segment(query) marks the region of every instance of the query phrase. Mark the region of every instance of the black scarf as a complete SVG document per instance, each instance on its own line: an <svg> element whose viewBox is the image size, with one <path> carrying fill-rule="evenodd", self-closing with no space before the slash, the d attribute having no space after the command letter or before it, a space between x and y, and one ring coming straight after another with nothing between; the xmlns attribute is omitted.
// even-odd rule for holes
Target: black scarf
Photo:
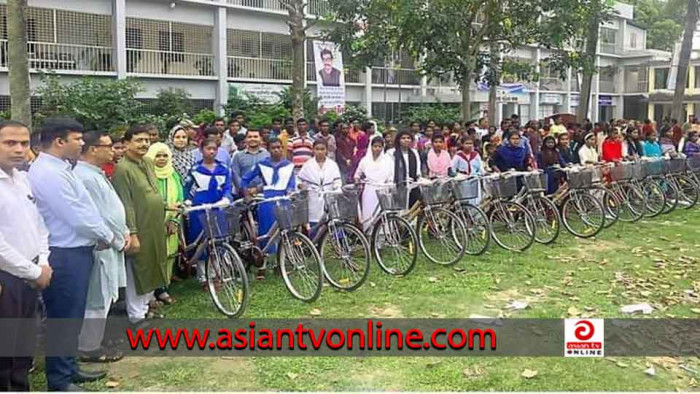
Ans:
<svg viewBox="0 0 700 394"><path fill-rule="evenodd" d="M395 149L394 156L394 181L397 185L401 182L406 180L405 177L406 172L405 167L405 162L403 156L403 152L400 147ZM408 173L413 180L418 180L417 167L417 163L415 155L410 147L408 151L409 165L409 169Z"/></svg>

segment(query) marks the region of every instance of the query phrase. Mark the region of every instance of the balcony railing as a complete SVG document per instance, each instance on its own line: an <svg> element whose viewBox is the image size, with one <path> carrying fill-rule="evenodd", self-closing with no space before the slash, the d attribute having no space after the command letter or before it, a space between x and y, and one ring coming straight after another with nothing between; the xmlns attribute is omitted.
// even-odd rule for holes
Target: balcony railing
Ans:
<svg viewBox="0 0 700 394"><path fill-rule="evenodd" d="M114 71L113 56L113 50L111 47L89 46L66 44L35 42L27 43L28 51L29 66L31 69L54 70L58 71L69 70L74 70L100 72L109 72ZM0 40L0 67L4 68L8 67L8 60L9 52L7 40Z"/></svg>
<svg viewBox="0 0 700 394"><path fill-rule="evenodd" d="M205 76L214 76L214 55L208 54L187 53L183 52L161 51L129 48L127 51L127 72L137 74L153 74L176 75Z"/></svg>
<svg viewBox="0 0 700 394"><path fill-rule="evenodd" d="M279 0L227 0L228 4L249 7L254 8L271 10L278 11L286 11L281 5Z"/></svg>
<svg viewBox="0 0 700 394"><path fill-rule="evenodd" d="M308 0L308 13L312 15L320 16L321 17L325 16L329 13L330 9L329 5L327 0Z"/></svg>
<svg viewBox="0 0 700 394"><path fill-rule="evenodd" d="M262 59L258 58L240 57L229 56L227 64L228 78L233 79L241 79L260 80L258 79L289 81L292 79L292 64L291 60Z"/></svg>
<svg viewBox="0 0 700 394"><path fill-rule="evenodd" d="M540 79L540 90L545 91L565 91L565 82L558 78L554 77L544 77Z"/></svg>
<svg viewBox="0 0 700 394"><path fill-rule="evenodd" d="M616 93L618 89L617 88L617 83L613 80L599 80L599 91L602 93Z"/></svg>
<svg viewBox="0 0 700 394"><path fill-rule="evenodd" d="M620 51L616 43L602 43L601 41L600 46L600 53L613 54L618 54Z"/></svg>
<svg viewBox="0 0 700 394"><path fill-rule="evenodd" d="M392 68L384 68L376 67L372 69L372 83L380 85L408 85L419 86L420 84L421 77L417 70L413 69L406 69L400 68L396 69Z"/></svg>
<svg viewBox="0 0 700 394"><path fill-rule="evenodd" d="M364 73L354 70L350 70L346 69L344 73L344 77L345 83L363 83L364 81L362 77ZM307 62L306 75L307 81L316 81L317 77L317 73L315 69L315 64L311 62Z"/></svg>

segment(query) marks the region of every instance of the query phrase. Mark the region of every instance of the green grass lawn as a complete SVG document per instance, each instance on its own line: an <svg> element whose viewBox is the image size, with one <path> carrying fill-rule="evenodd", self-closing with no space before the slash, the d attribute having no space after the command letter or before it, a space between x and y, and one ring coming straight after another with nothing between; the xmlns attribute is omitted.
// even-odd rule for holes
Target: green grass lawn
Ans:
<svg viewBox="0 0 700 394"><path fill-rule="evenodd" d="M647 301L656 308L650 317L699 317L700 273L697 266L700 261L700 210L682 211L632 224L618 224L589 240L576 239L564 232L553 246L536 245L523 254L508 253L493 245L489 253L477 258L467 257L454 268L440 267L420 259L414 272L405 278L391 278L374 265L365 286L353 293L343 293L326 286L320 299L312 304L303 304L289 296L279 276L271 276L265 281L252 283L252 298L245 318L366 318L370 317L465 318L473 314L521 318L622 317L621 305ZM88 385L92 389L109 390L108 385L117 390L500 390L661 390L692 389L698 386L700 363L695 359L651 358L599 359L531 358L306 358L128 358L109 366L109 379ZM174 284L172 292L178 303L163 310L168 318L220 318L207 295L194 282ZM505 307L513 300L529 302L527 310L512 311ZM34 376L35 390L43 387L43 373L40 366ZM527 379L521 375L525 369L536 371L536 376ZM654 368L654 376L644 372L650 367Z"/></svg>

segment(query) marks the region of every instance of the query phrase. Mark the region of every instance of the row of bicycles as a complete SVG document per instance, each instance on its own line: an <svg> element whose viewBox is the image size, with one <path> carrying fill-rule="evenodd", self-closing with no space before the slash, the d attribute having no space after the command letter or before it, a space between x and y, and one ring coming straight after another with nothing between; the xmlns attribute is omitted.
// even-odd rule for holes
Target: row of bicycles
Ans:
<svg viewBox="0 0 700 394"><path fill-rule="evenodd" d="M180 208L181 217L200 221L205 229L199 238L190 244L185 243L184 226L180 226L180 265L191 266L204 259L204 277L214 305L226 316L237 317L243 314L250 299L250 285L248 274L252 267L263 267L270 256L276 257L267 263L268 267L279 271L285 285L293 297L306 302L315 301L322 292L324 281L340 290L353 291L361 287L368 277L372 259L387 275L406 276L415 268L419 252L432 263L448 266L457 263L466 255L476 256L485 253L493 240L500 248L521 253L536 243L549 244L558 238L562 226L575 237L589 238L618 221L631 222L668 213L678 208L689 209L696 205L700 196L700 157L687 158L647 158L635 161L566 167L524 172L512 171L476 177L462 176L441 179L410 181L400 184L370 184L351 185L335 190L326 190L312 185L289 195L270 198L255 197L224 203ZM378 205L372 216L363 222L358 219L359 186L375 191ZM266 234L258 235L256 213L263 203L273 207L276 221ZM320 222L309 225L309 192L323 197L324 213ZM556 182L558 187L555 193L546 194L550 180Z"/></svg>

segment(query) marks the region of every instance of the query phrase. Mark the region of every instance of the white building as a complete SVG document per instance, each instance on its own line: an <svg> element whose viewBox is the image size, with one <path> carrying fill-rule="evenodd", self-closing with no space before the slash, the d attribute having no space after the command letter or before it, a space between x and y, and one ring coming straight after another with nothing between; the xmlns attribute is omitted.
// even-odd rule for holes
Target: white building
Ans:
<svg viewBox="0 0 700 394"><path fill-rule="evenodd" d="M68 79L86 75L108 78L138 77L146 89L141 98L153 98L161 88L174 87L185 88L201 107L220 108L227 98L229 85L262 95L268 95L291 83L291 44L285 19L286 13L276 0L29 0L28 25L29 52L33 88L39 83L37 70L50 69ZM602 26L597 61L601 72L594 77L591 118L595 120L623 117L643 117L647 115L646 101L649 62L670 57L668 53L646 50L646 32L632 22L633 6L617 4L618 17ZM346 73L346 99L348 103L364 105L374 117L397 119L399 110L415 104L433 102L460 103L460 94L448 77L441 81L420 77L410 61L401 61L393 67L376 67ZM499 114L504 117L517 112L524 120L542 117L561 112L574 112L578 103L579 77L570 71L568 80L563 81L543 67L543 77L538 83L524 83L526 89L518 94L499 93ZM9 83L7 73L7 10L0 0L0 109L9 106ZM526 46L509 55L539 64L549 56L546 50ZM311 51L307 50L307 84L314 90L316 74ZM324 0L308 0L310 17L324 14ZM474 110L486 108L487 93L474 88Z"/></svg>

